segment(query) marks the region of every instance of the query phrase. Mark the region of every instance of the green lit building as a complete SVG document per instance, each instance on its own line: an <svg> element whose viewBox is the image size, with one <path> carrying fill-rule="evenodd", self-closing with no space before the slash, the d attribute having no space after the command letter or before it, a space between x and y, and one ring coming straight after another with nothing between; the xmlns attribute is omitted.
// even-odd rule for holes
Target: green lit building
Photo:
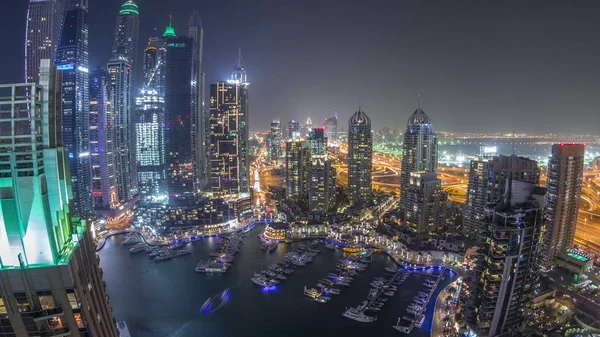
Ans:
<svg viewBox="0 0 600 337"><path fill-rule="evenodd" d="M93 242L85 220L70 216L69 203L73 196L69 166L68 152L62 145L61 73L56 72L56 67L47 58L41 62L39 83L0 85L0 322L0 333L3 337L24 336L118 336L105 292Z"/></svg>

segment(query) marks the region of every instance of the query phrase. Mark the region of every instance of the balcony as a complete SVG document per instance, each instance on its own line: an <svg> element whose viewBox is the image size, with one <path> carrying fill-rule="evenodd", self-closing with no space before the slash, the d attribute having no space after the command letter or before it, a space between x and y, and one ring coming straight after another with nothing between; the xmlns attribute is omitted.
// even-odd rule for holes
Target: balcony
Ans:
<svg viewBox="0 0 600 337"><path fill-rule="evenodd" d="M62 307L56 307L48 309L32 312L33 320L36 322L42 321L53 317L58 317L63 315L64 313Z"/></svg>
<svg viewBox="0 0 600 337"><path fill-rule="evenodd" d="M64 327L60 328L43 332L40 335L40 337L59 337L70 336L71 334L70 329L67 327Z"/></svg>

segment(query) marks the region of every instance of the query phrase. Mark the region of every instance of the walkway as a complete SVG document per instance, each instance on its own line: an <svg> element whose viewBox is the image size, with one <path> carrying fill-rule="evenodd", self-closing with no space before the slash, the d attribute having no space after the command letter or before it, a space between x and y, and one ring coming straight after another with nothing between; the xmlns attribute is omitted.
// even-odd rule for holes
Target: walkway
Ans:
<svg viewBox="0 0 600 337"><path fill-rule="evenodd" d="M457 288L460 278L451 283L442 290L437 297L434 309L433 316L433 321L430 336L433 337L444 336L444 319L448 314L453 315L454 313L454 308L450 309L450 313L444 312L444 309L448 302L448 298L450 295L448 289L453 286Z"/></svg>

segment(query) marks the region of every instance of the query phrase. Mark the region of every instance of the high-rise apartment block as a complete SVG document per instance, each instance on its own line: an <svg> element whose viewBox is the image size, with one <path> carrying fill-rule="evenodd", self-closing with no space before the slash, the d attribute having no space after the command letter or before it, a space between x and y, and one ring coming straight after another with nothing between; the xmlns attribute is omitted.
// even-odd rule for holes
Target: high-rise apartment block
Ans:
<svg viewBox="0 0 600 337"><path fill-rule="evenodd" d="M95 210L109 215L120 206L120 201L118 197L116 163L116 122L111 102L108 98L109 74L105 69L100 69L93 71L90 75L90 139L92 182L92 193Z"/></svg>
<svg viewBox="0 0 600 337"><path fill-rule="evenodd" d="M308 174L308 210L313 213L319 213L324 214L330 211L334 207L336 199L336 171L331 165L331 161L317 157L311 159L311 163Z"/></svg>
<svg viewBox="0 0 600 337"><path fill-rule="evenodd" d="M138 193L135 157L135 135L133 125L131 100L132 102L132 67L125 56L119 55L110 60L107 65L107 70L109 74L109 80L108 95L114 111L116 133L115 140L117 176L118 194L121 203L126 203L132 200Z"/></svg>
<svg viewBox="0 0 600 337"><path fill-rule="evenodd" d="M301 137L300 130L300 126L299 121L295 120L290 120L288 124L288 139L296 139Z"/></svg>
<svg viewBox="0 0 600 337"><path fill-rule="evenodd" d="M273 165L279 165L279 161L281 156L282 139L283 141L282 134L281 123L278 117L271 122L270 129L270 134L267 140L268 142L268 153L269 159Z"/></svg>
<svg viewBox="0 0 600 337"><path fill-rule="evenodd" d="M118 337L117 331L101 277L95 245L85 220L70 214L70 191L72 181L69 171L69 157L71 149L63 147L62 126L63 110L61 106L62 97L60 90L66 86L49 59L43 59L40 68L40 84L28 84L0 85L0 126L0 143L3 148L0 157L1 210L0 239L0 303L1 327L5 336L95 336Z"/></svg>
<svg viewBox="0 0 600 337"><path fill-rule="evenodd" d="M508 182L504 199L495 205L490 205L486 211L486 224L482 235L486 237L478 251L473 274L467 278L465 288L462 292L463 318L469 330L478 336L498 336L516 332L523 322L526 304L533 298L538 287L538 273L542 250L543 217L545 189L530 183L514 180Z"/></svg>
<svg viewBox="0 0 600 337"><path fill-rule="evenodd" d="M401 203L404 210L408 207L407 191L410 185L411 173L420 171L437 172L438 157L437 154L437 139L430 119L420 107L409 118L406 131L404 135L402 163L401 170Z"/></svg>
<svg viewBox="0 0 600 337"><path fill-rule="evenodd" d="M144 90L144 92L136 98L136 108L135 127L137 174L140 192L145 195L164 195L167 191L164 183L165 177L165 127L164 98L158 95L158 92L154 90Z"/></svg>
<svg viewBox="0 0 600 337"><path fill-rule="evenodd" d="M68 150L72 183L73 199L70 205L72 215L91 216L93 208L91 190L89 120L89 89L88 46L89 41L88 22L88 0L73 0L68 2L62 33L55 60L59 70L63 71L63 84L62 88L63 102L63 137L64 145Z"/></svg>
<svg viewBox="0 0 600 337"><path fill-rule="evenodd" d="M292 200L299 202L303 202L307 199L309 184L309 172L311 164L311 152L309 148L305 146L305 141L297 139L293 139L286 142L286 198Z"/></svg>
<svg viewBox="0 0 600 337"><path fill-rule="evenodd" d="M211 176L211 192L216 196L248 196L249 191L248 132L248 82L240 53L230 80L225 82L220 82L211 85L210 104L210 142Z"/></svg>
<svg viewBox="0 0 600 337"><path fill-rule="evenodd" d="M439 231L443 229L445 225L445 205L447 201L447 194L441 189L441 180L437 178L436 172L419 171L421 172L411 172L409 184L406 190L406 198L407 206L404 210L405 214L405 223L414 230L419 233L429 233Z"/></svg>
<svg viewBox="0 0 600 337"><path fill-rule="evenodd" d="M128 63L133 66L138 62L137 57L139 26L139 9L137 4L132 0L127 0L122 5L117 18L112 55L114 57L119 56L123 56Z"/></svg>
<svg viewBox="0 0 600 337"><path fill-rule="evenodd" d="M372 193L372 145L371 120L364 112L359 109L350 118L348 124L348 192L349 200L354 204L360 204L369 201Z"/></svg>
<svg viewBox="0 0 600 337"><path fill-rule="evenodd" d="M553 144L551 156L548 162L546 188L547 186L545 221L546 226L545 259L544 263L546 267L550 266L558 253L564 253L573 246L582 187L585 145L581 144Z"/></svg>
<svg viewBox="0 0 600 337"><path fill-rule="evenodd" d="M44 59L49 59L54 60L57 46L60 40L60 35L62 28L65 11L65 0L30 0L28 8L25 40L25 81L28 83L39 83L40 60Z"/></svg>
<svg viewBox="0 0 600 337"><path fill-rule="evenodd" d="M467 193L466 209L464 215L464 234L469 237L475 238L479 238L486 225L486 218L485 209L490 204L494 204L503 198L506 188L507 179L512 179L538 185L540 178L540 172L536 161L531 159L515 156L517 155L508 156L500 155L498 156L486 156L475 158L470 164L469 179Z"/></svg>
<svg viewBox="0 0 600 337"><path fill-rule="evenodd" d="M325 120L325 136L328 140L328 146L337 146L338 144L338 138L337 121L338 123L337 111L336 114L333 116Z"/></svg>

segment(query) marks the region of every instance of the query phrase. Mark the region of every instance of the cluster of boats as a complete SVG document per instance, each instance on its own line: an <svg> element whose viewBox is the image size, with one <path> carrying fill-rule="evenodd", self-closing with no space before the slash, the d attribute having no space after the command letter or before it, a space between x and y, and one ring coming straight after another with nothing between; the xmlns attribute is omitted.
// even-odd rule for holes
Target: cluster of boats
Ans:
<svg viewBox="0 0 600 337"><path fill-rule="evenodd" d="M195 271L201 273L226 273L228 269L234 261L234 255L239 252L239 247L245 237L246 233L244 232L237 232L227 236L222 236L217 243L217 248L215 252L209 254L210 258L206 261L201 261L196 265Z"/></svg>
<svg viewBox="0 0 600 337"><path fill-rule="evenodd" d="M313 260L321 251L315 248L319 241L315 240L307 244L300 244L298 248L295 251L284 254L282 261L276 264L272 264L266 269L255 273L251 279L253 283L268 289L270 289L278 284L281 280L286 280L288 276L294 272L294 268L305 265Z"/></svg>
<svg viewBox="0 0 600 337"><path fill-rule="evenodd" d="M407 315L398 318L397 324L392 327L396 330L407 334L410 334L413 328L421 328L425 318L424 311L436 288L439 282L438 278L433 279L427 279L423 284L426 288L427 291L421 291L413 298L413 302L406 308Z"/></svg>
<svg viewBox="0 0 600 337"><path fill-rule="evenodd" d="M133 254L143 252L148 253L148 256L156 261L162 261L169 260L176 257L187 255L192 253L192 250L186 246L186 244L180 242L167 247L155 246L151 246L144 242L140 234L138 233L128 233L124 239L123 244L133 246L128 250Z"/></svg>

